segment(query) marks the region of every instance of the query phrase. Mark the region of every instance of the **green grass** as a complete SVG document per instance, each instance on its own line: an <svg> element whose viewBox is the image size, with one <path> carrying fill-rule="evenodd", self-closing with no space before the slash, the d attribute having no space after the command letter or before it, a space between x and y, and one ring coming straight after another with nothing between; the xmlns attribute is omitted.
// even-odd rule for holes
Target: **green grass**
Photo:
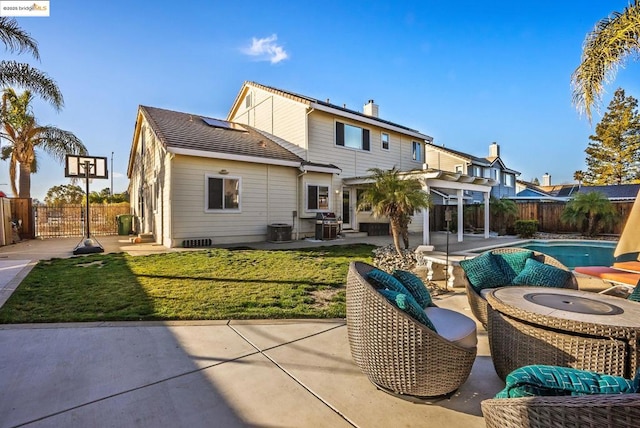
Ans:
<svg viewBox="0 0 640 428"><path fill-rule="evenodd" d="M42 261L32 270L0 310L0 323L67 322L129 320L259 319L278 318L328 318L345 317L345 282L349 262L356 260L371 262L373 245L343 245L300 250L284 250L280 251L215 249L133 257L124 253L97 255Z"/></svg>

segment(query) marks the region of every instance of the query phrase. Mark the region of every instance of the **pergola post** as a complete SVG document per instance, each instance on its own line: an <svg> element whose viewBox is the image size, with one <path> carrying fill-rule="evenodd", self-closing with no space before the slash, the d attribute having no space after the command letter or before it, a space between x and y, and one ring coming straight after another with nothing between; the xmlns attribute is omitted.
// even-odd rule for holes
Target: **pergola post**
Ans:
<svg viewBox="0 0 640 428"><path fill-rule="evenodd" d="M489 227L490 221L489 223L490 215L489 213L490 209L489 203L490 197L490 192L484 192L484 238L487 239L489 238Z"/></svg>
<svg viewBox="0 0 640 428"><path fill-rule="evenodd" d="M422 245L430 245L430 208L426 208L422 210L423 218L423 234ZM423 186L423 191L429 195L430 194L430 190L428 185Z"/></svg>
<svg viewBox="0 0 640 428"><path fill-rule="evenodd" d="M464 230L463 226L464 222L463 213L464 213L463 206L463 190L461 189L456 190L457 196L457 214L458 212L457 221L457 236L458 242L463 242L463 234Z"/></svg>

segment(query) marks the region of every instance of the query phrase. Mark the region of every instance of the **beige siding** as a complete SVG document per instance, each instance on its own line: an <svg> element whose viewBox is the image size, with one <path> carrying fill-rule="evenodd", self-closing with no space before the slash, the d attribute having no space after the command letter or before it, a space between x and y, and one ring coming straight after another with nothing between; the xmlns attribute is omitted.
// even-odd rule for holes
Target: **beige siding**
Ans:
<svg viewBox="0 0 640 428"><path fill-rule="evenodd" d="M445 171L455 171L457 165L462 165L464 174L467 174L467 167L466 162L459 157L453 156L439 150L430 149L427 145L426 160L429 168L439 169Z"/></svg>
<svg viewBox="0 0 640 428"><path fill-rule="evenodd" d="M211 238L214 243L234 243L266 240L267 225L274 223L292 224L292 212L296 209L295 204L296 174L298 170L293 168L200 158L187 156L176 156L173 161L172 170L172 208L173 220L172 229L173 245L180 245L183 239L192 238ZM207 174L217 176L220 169L229 170L228 178L237 178L241 179L240 198L240 211L220 212L205 212L205 178Z"/></svg>
<svg viewBox="0 0 640 428"><path fill-rule="evenodd" d="M251 106L247 107L244 99L240 102L240 107L230 121L247 124L286 140L291 143L303 148L307 147L306 126L306 119L307 105L257 88L248 88L252 101Z"/></svg>

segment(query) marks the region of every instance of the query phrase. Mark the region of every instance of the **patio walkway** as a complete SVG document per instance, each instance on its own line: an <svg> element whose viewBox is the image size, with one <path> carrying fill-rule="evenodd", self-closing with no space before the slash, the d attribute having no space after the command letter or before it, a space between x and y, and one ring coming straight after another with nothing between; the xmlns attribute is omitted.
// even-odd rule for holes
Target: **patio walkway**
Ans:
<svg viewBox="0 0 640 428"><path fill-rule="evenodd" d="M480 326L478 355L469 378L452 398L436 400L428 404L415 404L378 391L351 361L345 320L336 320L156 322L0 325L0 427L133 427L362 427L411 426L484 427L479 402L492 396L503 387L491 364L486 332ZM9 278L4 272L19 272L4 284L3 289L17 286L32 260L70 256L77 240L30 241L0 248L0 261L8 263L8 270L0 270L0 277ZM128 244L122 236L99 239L107 251L127 251L137 253L169 251L162 246ZM463 289L434 298L439 306L460 311L472 318ZM269 244L282 248L285 244ZM465 239L464 245L474 245Z"/></svg>

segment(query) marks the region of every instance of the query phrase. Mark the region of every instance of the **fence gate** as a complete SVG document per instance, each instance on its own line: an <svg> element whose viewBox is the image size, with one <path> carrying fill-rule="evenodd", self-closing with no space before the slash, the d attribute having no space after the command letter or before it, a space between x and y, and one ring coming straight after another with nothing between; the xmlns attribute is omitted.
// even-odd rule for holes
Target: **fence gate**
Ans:
<svg viewBox="0 0 640 428"><path fill-rule="evenodd" d="M46 205L37 205L33 207L35 222L35 236L41 238L64 237L82 237L86 231L85 218L86 206L79 204L50 206ZM90 222L91 235L97 236L118 235L117 215L130 213L129 202L119 204L90 204L91 215Z"/></svg>

